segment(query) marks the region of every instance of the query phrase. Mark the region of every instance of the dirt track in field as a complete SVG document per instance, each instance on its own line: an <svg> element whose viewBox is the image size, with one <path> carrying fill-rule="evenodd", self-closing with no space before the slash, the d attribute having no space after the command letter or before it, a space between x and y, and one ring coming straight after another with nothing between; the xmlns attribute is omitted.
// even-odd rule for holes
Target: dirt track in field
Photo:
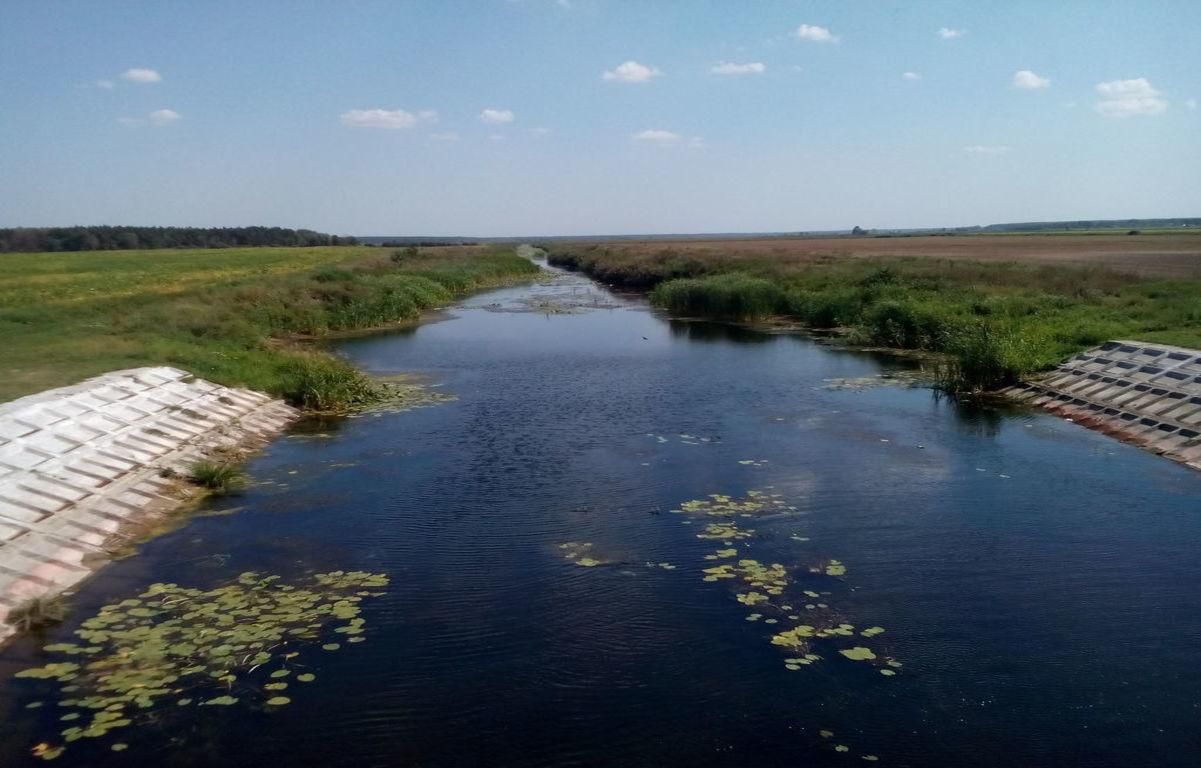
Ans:
<svg viewBox="0 0 1201 768"><path fill-rule="evenodd" d="M1178 277L1201 278L1201 232L1184 234L1110 235L1028 235L892 237L770 238L715 240L616 241L600 244L612 251L649 254L670 250L684 256L720 255L753 258L775 258L800 263L819 262L836 257L881 258L894 257L927 257L999 262L1021 262L1100 267L1150 277Z"/></svg>

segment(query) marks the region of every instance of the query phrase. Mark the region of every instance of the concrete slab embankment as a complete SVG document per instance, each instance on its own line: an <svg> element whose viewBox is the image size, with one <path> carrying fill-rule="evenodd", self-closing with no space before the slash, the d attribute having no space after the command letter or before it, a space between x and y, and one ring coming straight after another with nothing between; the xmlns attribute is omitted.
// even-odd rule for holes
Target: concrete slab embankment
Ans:
<svg viewBox="0 0 1201 768"><path fill-rule="evenodd" d="M1049 374L1004 390L1006 394L1044 408L1059 415L1201 470L1201 350L1123 340L1109 342L1077 355Z"/></svg>
<svg viewBox="0 0 1201 768"><path fill-rule="evenodd" d="M259 392L218 386L173 368L157 367L112 372L78 384L0 404L0 643L12 632L4 620L12 609L29 598L58 593L75 585L103 565L128 537L185 501L178 481L163 476L168 468L184 474L194 461L221 450L241 452L261 447L300 415L296 410Z"/></svg>

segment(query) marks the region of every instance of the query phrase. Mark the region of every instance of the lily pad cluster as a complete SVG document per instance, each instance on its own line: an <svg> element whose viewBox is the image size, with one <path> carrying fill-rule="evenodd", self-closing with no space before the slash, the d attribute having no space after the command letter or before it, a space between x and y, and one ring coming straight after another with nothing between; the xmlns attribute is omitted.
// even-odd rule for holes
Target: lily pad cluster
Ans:
<svg viewBox="0 0 1201 768"><path fill-rule="evenodd" d="M686 501L677 512L720 517L753 517L771 513L786 513L796 511L796 507L787 505L780 494L769 494L762 491L750 490L745 497L737 498L720 494L711 494L708 498Z"/></svg>
<svg viewBox="0 0 1201 768"><path fill-rule="evenodd" d="M365 626L360 605L365 598L380 596L389 582L388 576L359 571L316 573L305 586L283 583L280 578L247 571L226 585L204 591L171 583L154 583L139 595L105 606L74 631L80 642L48 644L44 651L67 658L19 672L16 677L58 681L61 694L56 703L62 744L39 743L30 752L47 761L58 757L69 743L86 738L97 738L146 722L148 711L165 706L228 706L246 702L274 708L291 703L283 693L292 681L309 684L317 679L300 659L301 651L325 638L321 648L329 652L364 640ZM115 742L110 748L119 752L127 745ZM34 701L27 708L39 708L48 702Z"/></svg>
<svg viewBox="0 0 1201 768"><path fill-rule="evenodd" d="M784 626L771 636L770 643L790 653L783 661L787 670L796 671L822 660L823 656L814 651L814 642L831 640L832 650L847 659L872 664L885 676L893 676L901 666L900 662L861 645L839 650L837 641L858 636L866 641L886 631L876 625L859 631L853 624L845 622L827 602L832 592L798 588L789 568L782 563L764 563L746 556L746 550L753 546L754 530L740 527L737 519L792 513L796 508L788 504L780 494L751 490L743 498L714 493L706 498L683 502L677 512L721 519L706 525L696 538L720 542L721 546L703 557L713 563L701 569L702 580L706 582L727 582L735 586L735 599L752 611L746 617L747 621ZM826 559L802 569L817 578L841 578L847 574L847 566L838 559ZM808 542L808 538L793 533L790 540Z"/></svg>

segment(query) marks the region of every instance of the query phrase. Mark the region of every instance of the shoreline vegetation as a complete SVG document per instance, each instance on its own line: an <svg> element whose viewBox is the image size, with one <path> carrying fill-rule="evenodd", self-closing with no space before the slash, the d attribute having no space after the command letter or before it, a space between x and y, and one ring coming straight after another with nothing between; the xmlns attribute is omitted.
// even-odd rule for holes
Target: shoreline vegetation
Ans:
<svg viewBox="0 0 1201 768"><path fill-rule="evenodd" d="M741 243L732 240L725 249L717 245L610 244L546 245L550 265L580 271L607 284L650 292L650 303L677 316L741 322L786 318L819 329L839 329L851 344L939 352L944 360L937 373L940 387L953 393L974 393L998 388L1052 367L1073 354L1111 339L1130 338L1181 346L1201 347L1201 280L1142 277L1099 266L958 258L920 257L856 256L848 253L819 255L740 252Z"/></svg>
<svg viewBox="0 0 1201 768"><path fill-rule="evenodd" d="M0 336L6 340L0 367L0 402L81 380L113 369L169 364L216 383L268 392L302 409L319 412L340 412L387 399L389 388L332 354L305 342L340 332L378 328L418 319L421 314L471 292L531 279L539 268L510 247L474 246L399 250L343 245L322 247L279 247L0 254Z"/></svg>

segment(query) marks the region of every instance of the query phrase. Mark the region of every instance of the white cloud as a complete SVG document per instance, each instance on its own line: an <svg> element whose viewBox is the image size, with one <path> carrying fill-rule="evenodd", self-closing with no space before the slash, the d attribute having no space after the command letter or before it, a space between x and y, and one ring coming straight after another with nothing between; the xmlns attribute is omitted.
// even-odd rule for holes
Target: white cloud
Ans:
<svg viewBox="0 0 1201 768"><path fill-rule="evenodd" d="M425 110L420 110L416 115L419 121L434 123L438 121L438 113L434 110L427 109Z"/></svg>
<svg viewBox="0 0 1201 768"><path fill-rule="evenodd" d="M451 131L446 132L431 133L429 137L431 140L443 142L454 142L459 141L460 137L458 133Z"/></svg>
<svg viewBox="0 0 1201 768"><path fill-rule="evenodd" d="M530 129L530 134L537 136L545 136L551 134L551 129L541 126Z"/></svg>
<svg viewBox="0 0 1201 768"><path fill-rule="evenodd" d="M718 75L736 75L761 74L766 71L766 65L760 62L738 63L723 61L711 68L710 73Z"/></svg>
<svg viewBox="0 0 1201 768"><path fill-rule="evenodd" d="M820 26L806 24L802 24L794 31L794 36L801 40L812 42L825 43L838 42L838 37L832 34L828 28Z"/></svg>
<svg viewBox="0 0 1201 768"><path fill-rule="evenodd" d="M113 89L115 85L113 80L102 79L95 81L95 87L102 89L109 90Z"/></svg>
<svg viewBox="0 0 1201 768"><path fill-rule="evenodd" d="M156 70L144 68L129 68L120 76L124 79L131 82L144 84L161 82L162 78Z"/></svg>
<svg viewBox="0 0 1201 768"><path fill-rule="evenodd" d="M965 34L966 30L943 27L936 31L940 38L945 39L953 39L961 37Z"/></svg>
<svg viewBox="0 0 1201 768"><path fill-rule="evenodd" d="M688 142L687 147L694 149L701 149L705 147L704 142L702 138L698 136L693 136Z"/></svg>
<svg viewBox="0 0 1201 768"><path fill-rule="evenodd" d="M489 140L496 142L500 142L505 140L505 134L495 133L488 136Z"/></svg>
<svg viewBox="0 0 1201 768"><path fill-rule="evenodd" d="M1145 77L1132 79L1110 81L1097 84L1096 90L1102 98L1095 105L1095 110L1103 116L1121 118L1139 115L1153 115L1163 113L1169 104Z"/></svg>
<svg viewBox="0 0 1201 768"><path fill-rule="evenodd" d="M1031 90L1048 88L1051 83L1050 79L1038 75L1030 70L1020 70L1014 73L1012 80L1012 84L1013 88Z"/></svg>
<svg viewBox="0 0 1201 768"><path fill-rule="evenodd" d="M340 120L344 126L357 128L402 129L409 128L416 124L419 118L415 115L404 110L364 109L354 109L340 114Z"/></svg>
<svg viewBox="0 0 1201 768"><path fill-rule="evenodd" d="M619 65L612 70L605 71L602 75L602 80L634 83L646 82L663 74L660 70L652 66L644 65L632 59Z"/></svg>
<svg viewBox="0 0 1201 768"><path fill-rule="evenodd" d="M634 140L663 144L672 144L680 141L682 137L678 134L671 131L660 129L647 129L633 135Z"/></svg>
<svg viewBox="0 0 1201 768"><path fill-rule="evenodd" d="M1198 106L1198 102L1196 98L1191 98L1185 101L1186 107L1190 110L1197 110Z"/></svg>
<svg viewBox="0 0 1201 768"><path fill-rule="evenodd" d="M147 118L153 125L160 126L164 126L176 122L181 119L181 115L176 111L169 109L160 109L150 113Z"/></svg>
<svg viewBox="0 0 1201 768"><path fill-rule="evenodd" d="M907 71L902 73L901 77L905 80L910 81L916 81L921 80L921 75L915 72Z"/></svg>
<svg viewBox="0 0 1201 768"><path fill-rule="evenodd" d="M1005 154L1011 151L1010 147L1002 145L973 145L964 147L963 151L970 154L997 155Z"/></svg>
<svg viewBox="0 0 1201 768"><path fill-rule="evenodd" d="M486 108L480 112L479 118L483 123L496 125L513 123L515 119L515 115L513 111L506 109L500 109Z"/></svg>

